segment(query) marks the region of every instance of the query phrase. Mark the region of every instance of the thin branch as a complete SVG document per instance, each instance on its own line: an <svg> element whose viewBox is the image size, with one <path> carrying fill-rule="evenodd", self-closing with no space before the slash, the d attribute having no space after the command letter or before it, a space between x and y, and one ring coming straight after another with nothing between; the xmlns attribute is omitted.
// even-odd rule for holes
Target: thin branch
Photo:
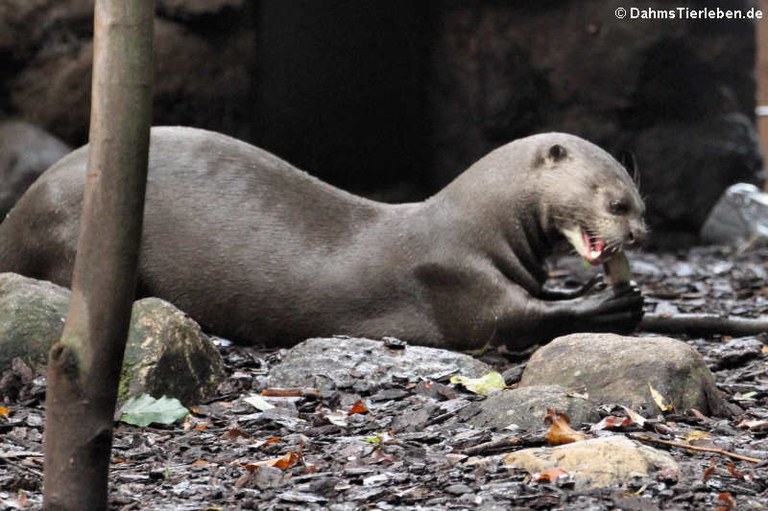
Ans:
<svg viewBox="0 0 768 511"><path fill-rule="evenodd" d="M512 447L517 447L526 445L540 445L545 443L545 439L543 434L532 434L534 435L516 436L509 436L465 448L460 451L460 453L469 456L489 454L506 450Z"/></svg>
<svg viewBox="0 0 768 511"><path fill-rule="evenodd" d="M673 316L646 314L640 324L640 330L649 332L662 333L698 335L719 334L737 336L752 336L768 332L768 320L763 320L722 316L707 314L680 314Z"/></svg>
<svg viewBox="0 0 768 511"><path fill-rule="evenodd" d="M713 453L739 460L757 464L766 461L761 459L735 453L718 448L698 446L693 446L688 444L652 438L644 435L631 435L630 438L643 442L651 444L675 447L692 451Z"/></svg>

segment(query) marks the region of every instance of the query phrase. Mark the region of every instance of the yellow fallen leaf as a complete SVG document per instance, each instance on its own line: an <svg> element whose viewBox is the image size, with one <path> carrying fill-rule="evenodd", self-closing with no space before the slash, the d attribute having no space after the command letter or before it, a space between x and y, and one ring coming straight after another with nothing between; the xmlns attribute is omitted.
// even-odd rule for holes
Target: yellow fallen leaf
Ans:
<svg viewBox="0 0 768 511"><path fill-rule="evenodd" d="M707 432L698 430L691 430L686 436L685 434L684 440L688 443L694 442L696 441L705 440L710 438L711 434Z"/></svg>
<svg viewBox="0 0 768 511"><path fill-rule="evenodd" d="M672 403L667 401L662 394L655 389L649 382L648 384L649 388L653 399L660 411L665 412L673 411L674 407Z"/></svg>
<svg viewBox="0 0 768 511"><path fill-rule="evenodd" d="M460 375L453 375L450 379L451 384L464 386L469 391L477 394L486 396L490 394L506 388L506 385L503 376L497 372L491 372L479 378L470 378Z"/></svg>

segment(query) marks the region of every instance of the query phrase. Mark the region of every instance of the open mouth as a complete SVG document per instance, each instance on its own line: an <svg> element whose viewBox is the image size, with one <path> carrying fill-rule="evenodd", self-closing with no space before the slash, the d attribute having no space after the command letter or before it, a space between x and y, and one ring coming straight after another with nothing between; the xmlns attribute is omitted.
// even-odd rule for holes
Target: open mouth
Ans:
<svg viewBox="0 0 768 511"><path fill-rule="evenodd" d="M579 227L575 227L561 230L564 235L575 249L580 256L591 265L597 265L602 263L609 259L613 254L614 250L606 250L606 244L605 240L596 234Z"/></svg>

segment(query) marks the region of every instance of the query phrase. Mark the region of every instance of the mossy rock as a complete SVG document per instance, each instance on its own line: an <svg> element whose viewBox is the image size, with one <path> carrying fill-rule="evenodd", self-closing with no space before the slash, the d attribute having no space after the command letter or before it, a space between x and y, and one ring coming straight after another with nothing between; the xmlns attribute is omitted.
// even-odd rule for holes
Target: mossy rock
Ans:
<svg viewBox="0 0 768 511"><path fill-rule="evenodd" d="M164 395L177 398L186 405L195 404L215 395L217 385L225 376L224 363L218 351L196 323L173 305L159 298L145 298L134 303L128 340L125 353L118 400L122 401L131 396L146 393L156 397Z"/></svg>
<svg viewBox="0 0 768 511"><path fill-rule="evenodd" d="M4 371L10 367L13 358L21 358L30 368L37 369L45 365L51 345L60 337L68 309L70 291L49 282L32 279L11 273L1 273L0 278L0 370Z"/></svg>

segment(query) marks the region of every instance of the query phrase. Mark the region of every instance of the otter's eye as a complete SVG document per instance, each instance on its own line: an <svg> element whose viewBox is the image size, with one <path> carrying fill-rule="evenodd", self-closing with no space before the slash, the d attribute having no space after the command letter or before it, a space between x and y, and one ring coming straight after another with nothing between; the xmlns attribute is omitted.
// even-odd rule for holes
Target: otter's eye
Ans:
<svg viewBox="0 0 768 511"><path fill-rule="evenodd" d="M629 207L626 202L619 200L612 200L609 204L609 210L612 214L617 215L623 215L629 213Z"/></svg>
<svg viewBox="0 0 768 511"><path fill-rule="evenodd" d="M549 150L549 157L554 161L559 161L567 156L567 152L565 148L558 144L554 144L556 145L551 146Z"/></svg>

